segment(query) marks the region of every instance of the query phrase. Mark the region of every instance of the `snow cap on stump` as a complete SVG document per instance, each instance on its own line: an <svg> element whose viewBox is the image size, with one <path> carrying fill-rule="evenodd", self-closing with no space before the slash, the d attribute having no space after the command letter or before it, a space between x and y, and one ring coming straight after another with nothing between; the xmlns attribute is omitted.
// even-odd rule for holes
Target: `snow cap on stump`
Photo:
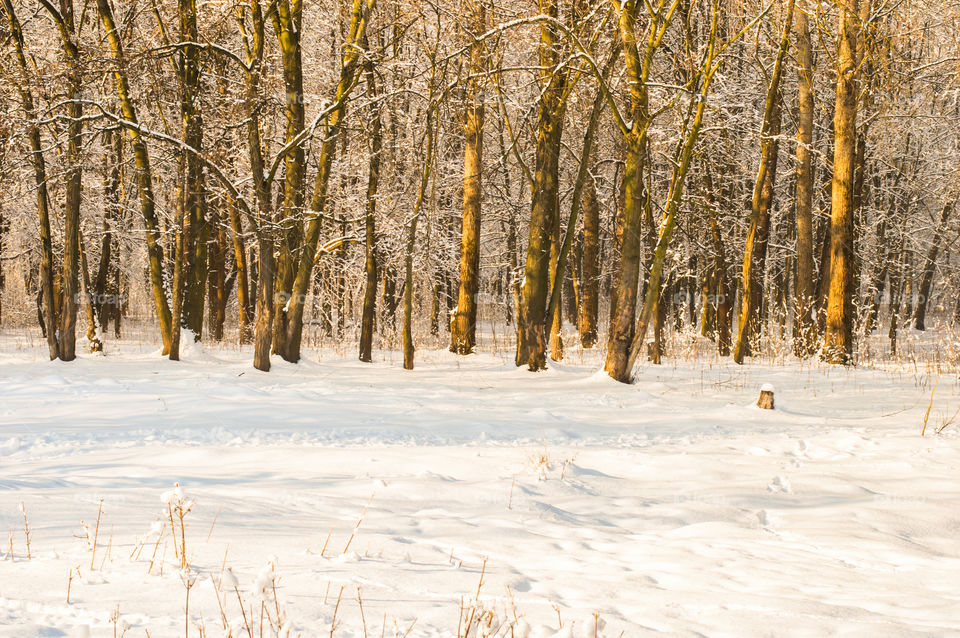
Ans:
<svg viewBox="0 0 960 638"><path fill-rule="evenodd" d="M775 408L774 395L775 391L773 385L766 383L761 386L760 395L757 402L757 406L762 409L767 409L771 410Z"/></svg>

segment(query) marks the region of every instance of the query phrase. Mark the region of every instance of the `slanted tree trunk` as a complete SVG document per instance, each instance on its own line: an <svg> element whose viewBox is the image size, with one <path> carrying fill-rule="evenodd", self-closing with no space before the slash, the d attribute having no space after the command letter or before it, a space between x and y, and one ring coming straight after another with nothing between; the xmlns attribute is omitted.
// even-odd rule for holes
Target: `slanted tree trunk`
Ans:
<svg viewBox="0 0 960 638"><path fill-rule="evenodd" d="M552 327L551 332L551 358L558 361L562 359L562 342L559 332L562 325L561 316L561 291L566 279L567 267L579 216L581 203L586 201L583 195L585 187L588 192L595 187L589 172L592 150L604 103L604 93L599 87L589 117L584 137L578 169L571 198L571 206L563 242L556 257L556 265L552 267L550 296L547 311L547 319ZM593 242L591 255L594 281L593 296L593 340L596 340L596 308L597 304L595 276L599 213L595 192L592 192L592 205L595 209L589 212L596 217L590 221ZM601 81L606 82L620 53L620 47L616 46L610 55L601 73ZM577 307L575 295L571 295L573 308ZM554 234L559 234L559 222L554 228ZM571 318L577 320L576 312L570 312Z"/></svg>
<svg viewBox="0 0 960 638"><path fill-rule="evenodd" d="M363 58L362 44L365 40L365 34L368 22L375 0L354 0L351 21L334 101L327 114L325 124L325 134L318 157L318 167L310 209L310 215L302 246L297 257L296 274L291 292L277 317L278 326L275 351L288 361L294 363L299 361L306 295L312 276L318 250L323 214L327 204L328 184L339 141L339 136L347 108L347 101L355 85L354 79Z"/></svg>
<svg viewBox="0 0 960 638"><path fill-rule="evenodd" d="M858 104L857 59L858 41L860 37L859 12L859 0L840 0L839 37L837 65L836 106L834 121L835 148L832 187L830 282L827 308L825 337L822 355L824 361L837 364L850 364L853 354L853 330L854 316L852 283L853 255L853 195L857 146L857 132L856 127Z"/></svg>
<svg viewBox="0 0 960 638"><path fill-rule="evenodd" d="M938 256L943 238L946 232L946 225L955 205L955 201L944 204L941 214L939 224L933 237L933 242L927 255L922 273L916 304L913 315L913 325L916 330L924 331L926 327L926 317Z"/></svg>
<svg viewBox="0 0 960 638"><path fill-rule="evenodd" d="M643 180L647 149L647 134L650 123L648 81L655 54L679 4L675 2L667 14L660 14L649 22L647 43L641 55L635 33L641 4L635 0L623 4L619 12L618 33L623 48L630 85L631 127L623 131L626 150L624 174L624 211L620 263L616 285L612 291L611 331L605 369L611 377L626 383L630 378L630 352L636 329L635 321L640 272L645 201L650 195L645 192ZM650 294L653 289L648 287L649 307L646 311L649 318L659 297L660 289L659 273L655 273L656 293Z"/></svg>
<svg viewBox="0 0 960 638"><path fill-rule="evenodd" d="M36 189L39 224L41 257L39 277L40 281L40 317L48 347L49 356L52 361L60 356L60 347L56 331L57 322L53 273L54 268L46 167L43 152L43 145L32 93L30 87L28 62L24 50L24 39L20 23L11 0L3 0L3 4L10 28L10 39L13 43L21 78L18 84L21 106L29 123L28 135L30 142L31 161Z"/></svg>
<svg viewBox="0 0 960 638"><path fill-rule="evenodd" d="M244 34L247 68L245 75L246 87L245 102L247 138L247 149L256 202L256 215L252 220L256 234L258 252L256 262L257 276L250 295L256 299L256 308L254 330L254 368L267 373L271 367L270 358L274 335L275 307L275 263L274 254L276 239L274 224L272 193L272 183L266 174L260 126L261 97L260 88L265 47L265 20L259 0L250 0L251 31L249 36Z"/></svg>
<svg viewBox="0 0 960 638"><path fill-rule="evenodd" d="M163 253L159 238L159 226L156 213L149 153L146 142L138 128L139 124L130 91L125 69L126 62L124 52L109 0L97 0L97 7L110 48L115 67L113 71L123 117L129 123L125 127L129 133L134 151L139 200L145 227L151 286L161 330L165 353L169 354L172 340L172 317L164 286L164 274Z"/></svg>
<svg viewBox="0 0 960 638"><path fill-rule="evenodd" d="M666 203L664 220L660 226L658 241L652 259L642 307L635 326L623 326L618 320L617 327L618 331L626 329L632 331L632 337L625 352L620 349L622 336L615 341L618 345L618 350L608 354L606 370L611 377L623 383L631 382L633 369L645 342L647 332L652 315L660 299L662 275L669 245L676 226L677 217L683 197L685 183L702 127L708 97L712 80L721 63L717 58L717 41L720 7L714 3L711 13L711 23L709 41L698 74L699 90L696 97L689 102L687 116L689 123L686 135L676 155L677 162L672 177ZM636 148L632 154L629 145L626 179L631 179L631 155L636 155ZM633 129L637 129L637 120L633 119ZM624 41L625 50L629 44ZM628 208L630 199L628 190Z"/></svg>
<svg viewBox="0 0 960 638"><path fill-rule="evenodd" d="M734 352L734 361L740 365L751 352L751 341L760 328L759 314L763 295L762 284L766 257L770 220L770 208L773 200L780 125L780 87L783 65L789 45L794 10L795 0L789 0L785 14L785 20L777 56L768 88L761 132L761 150L760 165L753 192L751 218L744 253L741 293L741 310L739 315L738 336Z"/></svg>

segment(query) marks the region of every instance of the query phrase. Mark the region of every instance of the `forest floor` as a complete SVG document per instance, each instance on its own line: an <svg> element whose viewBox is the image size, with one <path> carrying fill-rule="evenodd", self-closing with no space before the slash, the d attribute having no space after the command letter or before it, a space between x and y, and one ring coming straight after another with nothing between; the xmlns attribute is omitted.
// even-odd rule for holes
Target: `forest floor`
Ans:
<svg viewBox="0 0 960 638"><path fill-rule="evenodd" d="M191 347L180 364L163 360L149 346L110 343L107 356L84 356L72 364L45 362L41 345L6 335L0 346L0 636L146 636L224 636L224 616L234 637L270 635L279 610L290 636L458 636L470 617L502 625L499 635L520 638L667 635L960 635L960 426L949 421L960 405L957 375L943 375L930 403L937 376L911 366L846 369L788 360L736 366L726 361L693 359L643 367L634 386L617 384L598 372L598 360L579 354L539 375L511 366L507 354L458 357L439 351L419 351L416 371L403 371L398 353L376 353L379 363L362 364L346 353L312 350L298 366L279 362L269 374L255 371L245 350ZM165 502L176 482L194 505L184 519L186 554L195 582L189 594L189 627L185 627L186 594ZM776 386L777 409L765 412L752 405L765 382ZM29 558L23 511L29 526Z"/></svg>

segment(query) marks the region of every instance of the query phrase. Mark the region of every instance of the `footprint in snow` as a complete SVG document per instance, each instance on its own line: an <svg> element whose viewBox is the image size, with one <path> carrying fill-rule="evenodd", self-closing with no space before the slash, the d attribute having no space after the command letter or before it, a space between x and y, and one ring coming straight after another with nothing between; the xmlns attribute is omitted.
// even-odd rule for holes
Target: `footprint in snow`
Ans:
<svg viewBox="0 0 960 638"><path fill-rule="evenodd" d="M786 476L778 475L773 478L767 487L767 491L773 493L782 493L789 494L793 493L792 487L789 480Z"/></svg>
<svg viewBox="0 0 960 638"><path fill-rule="evenodd" d="M780 523L780 520L765 509L758 511L757 515L758 521L761 528L771 531Z"/></svg>

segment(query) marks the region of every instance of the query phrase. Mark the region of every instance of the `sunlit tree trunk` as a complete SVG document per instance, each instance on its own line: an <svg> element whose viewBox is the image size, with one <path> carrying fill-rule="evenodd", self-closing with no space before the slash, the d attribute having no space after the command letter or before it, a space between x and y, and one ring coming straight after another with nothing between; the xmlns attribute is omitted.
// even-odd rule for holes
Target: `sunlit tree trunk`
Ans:
<svg viewBox="0 0 960 638"><path fill-rule="evenodd" d="M518 341L515 362L517 366L526 365L532 372L546 368L546 315L550 281L550 243L551 229L558 212L558 179L560 144L562 133L564 74L556 68L559 61L558 49L560 37L557 27L551 23L543 23L540 27L540 40L538 48L541 80L544 86L538 108L533 193L526 261L518 311ZM556 0L540 0L540 13L557 18L558 8Z"/></svg>
<svg viewBox="0 0 960 638"><path fill-rule="evenodd" d="M741 289L741 310L739 314L738 336L734 352L734 360L741 364L745 357L750 355L751 341L760 324L759 318L762 289L770 220L770 209L773 199L780 124L780 84L784 60L788 49L794 11L795 0L789 0L785 14L785 22L782 32L777 56L768 87L761 131L761 150L760 165L753 192L751 216L744 253Z"/></svg>
<svg viewBox="0 0 960 638"><path fill-rule="evenodd" d="M460 278L457 297L457 302L450 326L451 340L450 351L461 354L471 354L476 344L477 299L480 275L480 238L483 191L482 186L484 110L484 95L481 75L485 68L484 42L476 39L470 47L470 59L467 71L469 75L464 100L466 104L463 120L464 143L463 205L460 260ZM484 33L486 26L486 15L484 0L468 0L466 9L470 14L470 27L474 37Z"/></svg>
<svg viewBox="0 0 960 638"><path fill-rule="evenodd" d="M822 357L827 362L838 364L850 363L853 355L853 327L854 317L852 281L853 255L853 195L857 146L857 132L856 127L858 104L857 60L858 40L860 36L859 15L859 0L840 0L839 37L837 60L836 106L834 118L834 169L832 181L832 194L830 262L830 280L826 318L826 329Z"/></svg>
<svg viewBox="0 0 960 638"><path fill-rule="evenodd" d="M635 0L623 3L619 10L618 30L626 61L627 75L630 81L631 127L625 133L624 204L622 243L618 278L612 294L613 312L611 322L611 331L605 369L611 377L626 383L630 376L629 364L631 345L635 336L635 322L641 261L645 199L650 195L645 192L643 180L646 158L647 134L650 121L648 89L648 81L655 54L672 19L678 3L674 3L669 13L651 19L646 44L641 55L635 32L642 4ZM660 293L660 280L657 272L655 293L649 294L648 320Z"/></svg>

